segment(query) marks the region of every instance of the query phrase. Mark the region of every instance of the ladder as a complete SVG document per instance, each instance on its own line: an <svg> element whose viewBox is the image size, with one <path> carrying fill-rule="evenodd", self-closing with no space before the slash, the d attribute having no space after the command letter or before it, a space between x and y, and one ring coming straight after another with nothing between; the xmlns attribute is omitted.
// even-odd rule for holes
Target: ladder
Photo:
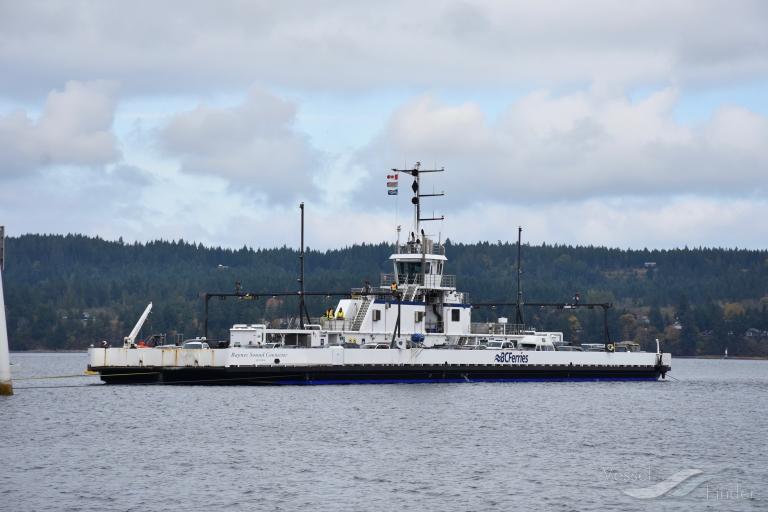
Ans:
<svg viewBox="0 0 768 512"><path fill-rule="evenodd" d="M374 301L374 297L369 295L369 296L364 297L363 301L354 318L351 328L352 331L359 331L371 305Z"/></svg>

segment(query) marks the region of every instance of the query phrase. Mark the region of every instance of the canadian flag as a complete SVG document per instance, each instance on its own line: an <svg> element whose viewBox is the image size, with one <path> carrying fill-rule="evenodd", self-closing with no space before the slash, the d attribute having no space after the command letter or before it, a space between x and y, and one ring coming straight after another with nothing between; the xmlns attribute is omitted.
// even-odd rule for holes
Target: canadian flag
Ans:
<svg viewBox="0 0 768 512"><path fill-rule="evenodd" d="M390 174L392 175L387 175L387 179L390 180L398 180L398 174Z"/></svg>

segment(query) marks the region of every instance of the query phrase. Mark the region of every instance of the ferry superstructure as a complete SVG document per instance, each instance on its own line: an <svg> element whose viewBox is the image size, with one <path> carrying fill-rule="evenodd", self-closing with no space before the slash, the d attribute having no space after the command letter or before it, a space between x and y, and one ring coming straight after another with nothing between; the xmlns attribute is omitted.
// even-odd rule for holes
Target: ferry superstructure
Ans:
<svg viewBox="0 0 768 512"><path fill-rule="evenodd" d="M89 370L98 372L105 383L230 384L315 384L545 380L659 380L671 369L671 355L657 348L656 352L619 352L609 343L603 351L558 350L564 343L562 332L538 332L522 325L520 294L517 303L518 318L512 324L503 318L491 323L472 324L472 306L466 294L457 290L455 275L447 274L448 262L444 244L430 238L420 226L429 219L420 217L420 199L440 194L420 194L420 174L437 170L422 170L418 166L402 172L413 176L414 227L402 244L399 239L390 258L393 271L382 275L378 285L354 289L321 319L313 321L306 312L303 273L300 278L301 323L297 328L275 329L263 324L234 324L228 341L210 344L205 336L180 346L139 347L134 340L149 311L151 304L121 348L97 347L89 348Z"/></svg>

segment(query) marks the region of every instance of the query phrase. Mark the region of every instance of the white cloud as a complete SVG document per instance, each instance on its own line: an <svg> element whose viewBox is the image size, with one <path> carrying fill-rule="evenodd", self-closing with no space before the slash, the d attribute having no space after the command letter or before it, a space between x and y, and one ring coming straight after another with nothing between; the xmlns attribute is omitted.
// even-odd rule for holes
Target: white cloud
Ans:
<svg viewBox="0 0 768 512"><path fill-rule="evenodd" d="M764 249L764 241L768 235L768 227L754 221L768 214L768 199L741 199L705 198L687 195L679 195L660 200L656 198L616 197L609 200L596 199L558 202L532 207L526 204L477 204L448 216L443 229L451 238L463 241L515 240L517 225L524 227L524 239L536 245L541 242L580 245L594 245L637 249L712 246Z"/></svg>
<svg viewBox="0 0 768 512"><path fill-rule="evenodd" d="M533 206L529 204L474 203L461 208L445 208L446 221L426 224L424 229L433 235L464 242L515 240L517 225L524 226L524 241L531 243L594 245L637 249L712 246L764 249L764 241L768 236L768 227L754 221L768 216L768 200L707 198L683 195L665 199L628 197L599 200L562 201ZM258 247L299 246L299 208L294 204L261 209L247 209L238 201L235 208L215 211L211 208L206 217L190 209L187 216L160 215L144 232L131 231L125 236L145 239L160 236L167 231L174 234L168 238L183 237L209 244L239 247L245 244ZM359 208L354 205L328 208L321 200L313 200L306 203L306 244L315 249L337 248L356 243L395 242L397 222L403 226L403 234L410 230L411 210L403 207L397 220L393 211ZM222 195L214 204L227 200Z"/></svg>
<svg viewBox="0 0 768 512"><path fill-rule="evenodd" d="M380 135L355 157L320 154L294 126L296 105L255 88L242 103L229 107L203 105L171 115L161 130L152 132L181 166L166 161L142 170L128 164L103 166L115 153L89 159L88 145L58 148L73 134L109 133L112 105L107 101L88 102L87 86L70 84L64 92L51 95L39 119L30 121L38 147L49 147L59 163L42 170L33 158L26 162L27 175L0 189L0 216L13 232L78 232L130 239L179 238L232 246L296 245L298 218L296 190L303 191L307 206L307 243L318 248L393 239L397 222L409 230L411 214L405 178L397 220L393 200L385 195L384 180L388 167L420 159L427 167L445 165L449 172L427 181L448 192L447 201L425 203L426 212L446 213L446 221L426 228L459 241L514 239L514 227L522 223L531 242L601 244L624 247L717 245L761 247L767 233L753 222L768 215L768 204L763 198L768 124L763 116L735 107L723 107L701 125L689 126L676 122L673 113L679 96L675 89L664 89L638 101L597 90L556 95L540 90L513 101L493 120L474 102L446 103L430 95L418 96L394 111ZM46 139L45 133L67 133L60 139Z"/></svg>
<svg viewBox="0 0 768 512"><path fill-rule="evenodd" d="M632 5L608 0L516 2L493 0L413 3L399 0L380 7L358 2L300 2L283 3L182 1L115 3L75 0L68 2L5 2L0 9L0 206L0 216L13 231L74 231L138 239L183 237L212 243L280 245L293 237L297 200L307 200L311 244L321 248L393 237L394 201L383 192L386 169L417 161L446 167L449 172L425 185L449 193L445 202L425 202L427 210L447 214L444 234L463 240L510 238L509 226L524 223L531 240L619 245L764 245L765 233L752 219L765 218L768 120L755 111L765 99L727 94L737 105L696 105L698 119L712 108L713 114L698 124L681 124L674 115L682 95L748 83L754 92L768 74L768 4L759 1L699 3L686 0L652 0ZM355 148L387 114L390 105L411 94L413 98L395 110L366 147ZM298 126L296 96L311 105L313 120L306 134ZM136 108L113 128L117 83L124 103ZM222 108L222 101L256 84L241 103ZM399 221L406 225L410 216L405 180ZM8 109L47 95L41 109ZM641 100L628 100L626 91L658 90Z"/></svg>
<svg viewBox="0 0 768 512"><path fill-rule="evenodd" d="M9 234L34 233L79 233L116 239L121 236L142 238L142 234L154 225L150 206L142 200L143 191L155 180L146 170L126 165L116 165L96 173L89 169L70 167L61 167L43 172L39 175L23 177L0 187L0 224L6 224Z"/></svg>
<svg viewBox="0 0 768 512"><path fill-rule="evenodd" d="M240 89L254 83L297 88L343 88L484 86L501 87L518 84L592 83L651 83L728 82L768 73L768 9L764 1L708 2L706 6L687 0L648 0L635 5L607 0L515 2L488 0L465 2L428 1L415 3L401 0L374 7L366 3L301 1L284 3L183 1L111 3L84 0L68 2L5 2L0 19L0 69L4 69L3 93L17 97L39 92L42 85L62 82L73 76L88 78L108 77L121 82L128 93L193 92Z"/></svg>
<svg viewBox="0 0 768 512"><path fill-rule="evenodd" d="M381 193L386 162L400 162L403 156L445 166L449 172L436 179L438 189L445 188L452 204L486 201L532 204L613 196L667 196L693 194L746 196L767 191L765 177L768 172L768 119L740 108L723 107L701 126L685 126L675 120L673 110L677 100L677 91L665 88L640 101L632 102L623 96L606 97L598 93L581 92L558 96L545 92L534 92L513 103L495 120L490 120L475 103L452 105L442 103L430 95L418 97L396 111L381 134L359 157L371 169L381 169L381 173L371 175L367 185L371 194Z"/></svg>
<svg viewBox="0 0 768 512"><path fill-rule="evenodd" d="M116 137L112 131L112 125L115 108L115 85L107 82L85 82L69 81L63 91L53 91L49 93L42 113L36 120L23 110L16 110L6 115L0 114L0 176L18 176L46 167L61 165L99 166L116 161L120 156Z"/></svg>
<svg viewBox="0 0 768 512"><path fill-rule="evenodd" d="M169 156L180 158L182 173L216 176L224 179L232 185L232 189L268 196L272 201L285 201L312 189L312 177L319 165L319 155L313 150L305 136L294 129L296 110L293 104L258 89L252 89L242 105L224 108L201 105L190 111L175 114L159 134L160 143Z"/></svg>

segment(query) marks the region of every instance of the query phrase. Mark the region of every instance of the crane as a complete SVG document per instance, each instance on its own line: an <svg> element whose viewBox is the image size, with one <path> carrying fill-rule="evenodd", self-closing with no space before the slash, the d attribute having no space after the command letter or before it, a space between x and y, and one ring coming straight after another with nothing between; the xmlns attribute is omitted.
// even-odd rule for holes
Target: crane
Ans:
<svg viewBox="0 0 768 512"><path fill-rule="evenodd" d="M144 324L151 311L153 304L150 302L146 308L136 324L128 336L124 338L124 347L129 348L134 346L136 338Z"/></svg>

